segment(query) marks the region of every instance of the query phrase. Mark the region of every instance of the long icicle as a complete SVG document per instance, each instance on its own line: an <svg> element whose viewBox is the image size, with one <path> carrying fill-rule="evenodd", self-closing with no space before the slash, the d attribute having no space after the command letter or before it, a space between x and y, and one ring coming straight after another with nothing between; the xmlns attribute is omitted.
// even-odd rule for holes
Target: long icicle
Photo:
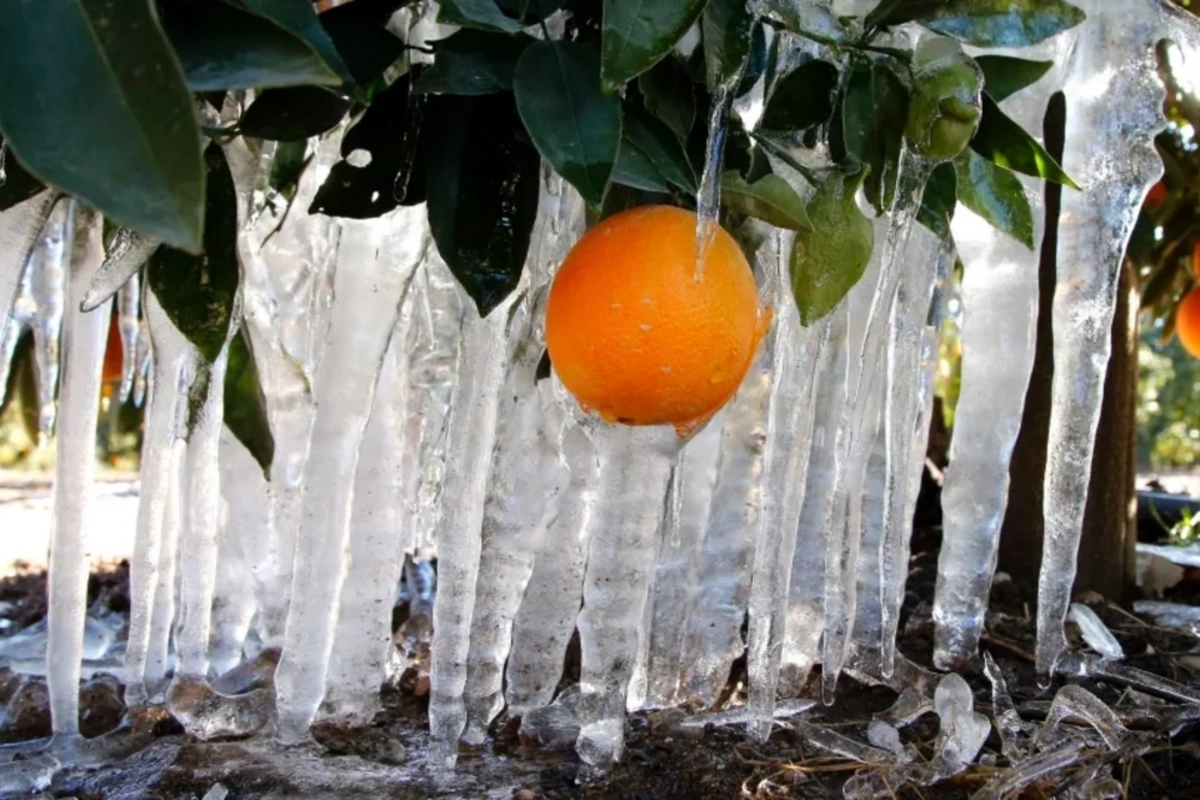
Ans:
<svg viewBox="0 0 1200 800"><path fill-rule="evenodd" d="M88 538L92 520L90 514L101 372L111 311L106 305L88 314L71 305L64 334L63 348L65 371L61 397L62 420L59 432L54 491L54 513L51 540L48 591L48 638L46 664L53 734L67 746L79 735L79 686L89 569ZM67 291L69 297L80 297L103 259L102 218L93 211L81 209L74 215L77 228L69 255L71 278Z"/></svg>

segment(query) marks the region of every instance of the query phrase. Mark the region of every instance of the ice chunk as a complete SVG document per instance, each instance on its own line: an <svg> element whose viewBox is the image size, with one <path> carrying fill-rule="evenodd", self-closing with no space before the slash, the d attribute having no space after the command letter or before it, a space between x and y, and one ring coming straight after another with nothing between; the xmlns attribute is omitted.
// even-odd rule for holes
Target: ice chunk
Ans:
<svg viewBox="0 0 1200 800"><path fill-rule="evenodd" d="M383 358L399 313L404 290L428 246L428 227L422 207L403 207L375 221L342 220L327 347L314 381L316 410L309 455L304 465L303 492L292 589L282 654L276 676L279 738L293 742L304 738L323 698L343 579L354 483L361 445ZM457 559L449 552L447 567Z"/></svg>
<svg viewBox="0 0 1200 800"><path fill-rule="evenodd" d="M1111 709L1093 694L1077 685L1066 685L1056 694L1046 719L1035 739L1035 747L1045 742L1059 725L1068 718L1077 719L1092 727L1110 750L1117 751L1130 734Z"/></svg>
<svg viewBox="0 0 1200 800"><path fill-rule="evenodd" d="M797 732L805 742L827 752L866 764L887 764L893 761L893 755L888 750L862 743L828 728L804 723L797 723Z"/></svg>
<svg viewBox="0 0 1200 800"><path fill-rule="evenodd" d="M1112 633L1089 606L1078 603L1071 603L1068 618L1079 626L1080 631L1088 645L1105 658L1116 659L1124 659L1124 653L1120 644Z"/></svg>
<svg viewBox="0 0 1200 800"><path fill-rule="evenodd" d="M1158 625L1163 626L1193 630L1200 625L1200 607L1168 602L1139 600L1134 603L1133 610L1138 614L1149 617Z"/></svg>
<svg viewBox="0 0 1200 800"><path fill-rule="evenodd" d="M31 320L34 340L35 363L37 368L38 416L41 437L48 437L53 430L56 416L60 363L60 339L62 335L68 276L71 264L72 242L75 231L75 201L65 197L55 205L48 218L40 240L30 257L29 270L30 286L36 309ZM78 290L71 296L78 297Z"/></svg>
<svg viewBox="0 0 1200 800"><path fill-rule="evenodd" d="M1037 669L1046 681L1066 647L1063 627L1074 579L1106 369L1111 347L1111 326L1124 251L1146 192L1163 172L1153 141L1165 123L1155 47L1159 39L1171 35L1193 50L1200 41L1197 22L1183 11L1169 12L1166 4L1148 0L1113 3L1106 0L1080 0L1087 19L1080 27L1064 92L1067 106L1063 168L1080 182L1084 191L1064 191L1058 235L1056 292L1053 303L1054 373L1044 495L1045 538L1039 583ZM1122 98L1120 115L1112 113L1113 97ZM1172 17L1178 22L1172 29L1166 24Z"/></svg>
<svg viewBox="0 0 1200 800"><path fill-rule="evenodd" d="M888 723L873 719L868 725L867 732L868 741L875 747L888 752L899 761L907 760L909 756L906 752L897 729Z"/></svg>
<svg viewBox="0 0 1200 800"><path fill-rule="evenodd" d="M1003 674L990 653L984 652L983 657L985 673L992 685L992 698L993 712L1001 738L1002 747L1005 757L1014 762L1027 753L1032 726L1024 722L1019 715L1009 694Z"/></svg>
<svg viewBox="0 0 1200 800"><path fill-rule="evenodd" d="M55 193L47 190L0 212L0 323L6 325L26 267L28 257L39 237L54 200Z"/></svg>
<svg viewBox="0 0 1200 800"><path fill-rule="evenodd" d="M120 289L136 281L136 274L160 245L158 240L143 235L127 228L119 228L108 245L106 258L81 301L83 309L87 311L97 307L117 294Z"/></svg>
<svg viewBox="0 0 1200 800"><path fill-rule="evenodd" d="M46 653L47 676L54 736L70 740L79 736L79 686L86 607L87 584L90 567L88 552L89 531L94 520L89 512L95 464L95 445L102 365L109 324L108 307L86 314L73 305L63 330L64 378L60 399L62 415L58 438L48 584L48 641ZM102 231L103 221L98 213L81 208L76 214L71 208L66 215L73 226L73 244L69 252L70 280L66 292L71 297L80 297L103 259Z"/></svg>
<svg viewBox="0 0 1200 800"><path fill-rule="evenodd" d="M1019 795L1021 790L1038 779L1071 765L1080 759L1080 751L1085 746L1083 741L1076 739L1067 742L1053 750L1032 757L1015 765L1010 769L1001 771L973 795L971 800L998 800Z"/></svg>
<svg viewBox="0 0 1200 800"><path fill-rule="evenodd" d="M971 764L975 759L991 731L991 725L985 716L974 711L974 698L970 687L959 674L950 674L943 678L935 693L934 702L940 721L940 728L936 744L936 755L932 769L942 778L961 771Z"/></svg>

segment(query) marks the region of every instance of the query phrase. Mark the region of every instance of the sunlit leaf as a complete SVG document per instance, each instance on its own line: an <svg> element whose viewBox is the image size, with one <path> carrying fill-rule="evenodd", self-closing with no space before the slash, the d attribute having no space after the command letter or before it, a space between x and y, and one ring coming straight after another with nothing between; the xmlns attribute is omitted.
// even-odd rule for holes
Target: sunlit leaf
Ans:
<svg viewBox="0 0 1200 800"><path fill-rule="evenodd" d="M137 2L115 4L101 0L41 0L6 5L0 29L0 128L11 149L34 176L81 199L117 221L185 249L199 250L203 226L204 168L192 100L177 61L150 4Z"/></svg>
<svg viewBox="0 0 1200 800"><path fill-rule="evenodd" d="M985 93L983 97L983 117L978 130L970 145L971 149L998 165L1017 172L1061 183L1075 189L1080 188L1062 169L1041 144L1002 111L994 100Z"/></svg>
<svg viewBox="0 0 1200 800"><path fill-rule="evenodd" d="M1031 208L1020 180L1011 172L998 166L968 149L954 161L958 176L958 198L961 203L984 219L995 228L1008 234L1032 249L1034 245L1033 217Z"/></svg>
<svg viewBox="0 0 1200 800"><path fill-rule="evenodd" d="M773 174L767 174L750 185L735 169L721 174L721 200L727 207L741 214L763 220L776 227L794 230L810 230L812 226L804 201L785 179Z"/></svg>
<svg viewBox="0 0 1200 800"><path fill-rule="evenodd" d="M572 184L589 204L600 205L618 153L622 134L620 101L616 96L602 94L599 83L600 60L595 52L582 44L559 41L539 41L527 47L518 63L514 80L516 103L525 126L538 150L563 178Z"/></svg>
<svg viewBox="0 0 1200 800"><path fill-rule="evenodd" d="M1000 55L982 55L974 58L982 69L985 77L985 90L997 103L1040 80L1055 63L1051 61L1035 61Z"/></svg>
<svg viewBox="0 0 1200 800"><path fill-rule="evenodd" d="M1064 0L883 0L866 18L867 27L900 25L914 20L935 31L979 47L1025 47L1045 40L1079 24L1086 17L1082 11Z"/></svg>

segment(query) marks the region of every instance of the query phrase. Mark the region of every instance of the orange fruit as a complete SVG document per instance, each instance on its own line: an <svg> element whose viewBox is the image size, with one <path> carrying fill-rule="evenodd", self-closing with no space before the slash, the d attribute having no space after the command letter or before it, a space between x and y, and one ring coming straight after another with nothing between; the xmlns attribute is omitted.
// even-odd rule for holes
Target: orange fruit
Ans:
<svg viewBox="0 0 1200 800"><path fill-rule="evenodd" d="M1176 312L1176 332L1185 350L1194 357L1200 358L1200 290L1192 290L1181 301Z"/></svg>
<svg viewBox="0 0 1200 800"><path fill-rule="evenodd" d="M114 313L111 317L103 365L102 378L102 383L120 383L122 376L123 348L120 336L117 317Z"/></svg>
<svg viewBox="0 0 1200 800"><path fill-rule="evenodd" d="M747 373L771 315L760 307L753 273L738 245L726 231L718 227L701 271L697 271L697 215L671 206L644 206L616 214L590 229L571 250L552 283L547 305L546 336L551 362L561 381L586 410L597 412L605 421L633 425L673 425L683 436L708 419L733 396Z"/></svg>

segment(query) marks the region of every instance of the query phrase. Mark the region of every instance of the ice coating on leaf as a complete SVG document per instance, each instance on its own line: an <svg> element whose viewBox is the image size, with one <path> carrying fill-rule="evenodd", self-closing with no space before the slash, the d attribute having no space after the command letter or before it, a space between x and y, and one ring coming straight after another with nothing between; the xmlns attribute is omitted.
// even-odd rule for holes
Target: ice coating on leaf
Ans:
<svg viewBox="0 0 1200 800"><path fill-rule="evenodd" d="M29 266L30 286L36 309L31 321L34 340L35 363L37 367L38 418L41 437L46 438L53 431L57 412L57 402L60 365L60 339L62 334L66 301L66 292L74 232L75 201L63 198L55 206L48 217L39 242L31 254Z"/></svg>
<svg viewBox="0 0 1200 800"><path fill-rule="evenodd" d="M970 687L959 674L949 674L943 678L934 695L935 708L940 719L940 728L936 745L937 753L933 767L942 777L957 773L972 764L991 731L991 724L985 716L974 711L974 698Z"/></svg>
<svg viewBox="0 0 1200 800"><path fill-rule="evenodd" d="M1124 658L1124 651L1114 635L1090 607L1079 603L1072 603L1067 617L1078 626L1082 635L1089 646L1103 657L1120 660Z"/></svg>
<svg viewBox="0 0 1200 800"><path fill-rule="evenodd" d="M797 731L805 742L827 752L866 764L886 764L892 761L892 755L888 750L864 744L856 740L830 729L815 725L800 723L797 727Z"/></svg>
<svg viewBox="0 0 1200 800"><path fill-rule="evenodd" d="M1057 281L1053 307L1054 372L1043 507L1045 532L1038 597L1037 669L1046 680L1066 646L1063 628L1075 574L1096 430L1098 426L1120 270L1125 248L1147 190L1162 175L1162 166L1152 141L1165 124L1162 111L1163 90L1158 77L1155 44L1168 35L1190 51L1200 46L1200 23L1182 11L1171 12L1157 0L1131 0L1117 4L1101 0L1080 0L1088 19L1080 28L1064 90L1067 108L1063 168L1083 182L1083 191L1063 191L1057 253ZM1112 113L1112 97L1123 98L1120 115ZM1114 65L1113 53L1122 53Z"/></svg>
<svg viewBox="0 0 1200 800"><path fill-rule="evenodd" d="M940 555L934 605L935 637L935 664L944 669L960 664L976 652L997 557L1000 531L1007 503L1011 457L1021 423L1034 358L1038 299L1038 266L1044 227L1043 186L1035 179L1018 175L1034 217L1033 250L998 230L964 206L958 205L951 227L963 266L962 376L954 436L942 496L945 535ZM1002 109L1034 136L1040 135L1049 98L1062 84L1061 70L1055 70L1034 85L1003 100ZM1070 37L1062 37L1026 57L1040 56L1066 64Z"/></svg>
<svg viewBox="0 0 1200 800"><path fill-rule="evenodd" d="M136 280L137 273L153 253L160 246L160 241L127 228L119 228L108 245L105 260L81 301L83 310L89 311L113 297L123 287Z"/></svg>
<svg viewBox="0 0 1200 800"><path fill-rule="evenodd" d="M600 468L596 502L589 520L592 528L583 591L583 606L577 621L582 651L580 720L581 728L576 748L582 762L602 769L621 756L624 745L624 720L627 687L638 655L640 637L648 635L643 620L657 552L657 536L663 513L663 497L680 444L672 428L598 425L591 433L596 445Z"/></svg>
<svg viewBox="0 0 1200 800"><path fill-rule="evenodd" d="M108 329L108 312L86 314L73 308L67 316L63 332L65 360L61 402L62 417L58 440L49 567L46 666L53 735L70 740L79 736L79 686L89 570L88 539L94 518L90 511L95 465L94 455L102 364ZM72 246L65 257L71 275L65 293L78 297L89 283L103 257L101 216L92 211L70 209L65 216L73 227Z"/></svg>
<svg viewBox="0 0 1200 800"><path fill-rule="evenodd" d="M993 713L1001 739L1004 756L1014 762L1027 753L1032 730L1032 726L1022 720L1009 693L1004 675L990 653L984 652L983 657L985 673L992 686L992 699Z"/></svg>
<svg viewBox="0 0 1200 800"><path fill-rule="evenodd" d="M1066 685L1056 695L1043 725L1039 730L1035 739L1035 745L1045 742L1052 733L1066 718L1071 717L1082 721L1093 728L1110 750L1117 750L1122 746L1123 740L1129 736L1129 732L1120 721L1115 712L1094 695L1078 685Z"/></svg>
<svg viewBox="0 0 1200 800"><path fill-rule="evenodd" d="M321 359L314 382L316 410L309 453L304 468L299 532L296 541L296 558L282 654L276 676L279 737L285 741L297 741L305 737L324 694L340 593L345 576L344 557L350 530L351 501L359 453L383 359L398 316L403 293L428 245L428 226L422 209L403 207L374 221L340 220L332 308L325 355Z"/></svg>

